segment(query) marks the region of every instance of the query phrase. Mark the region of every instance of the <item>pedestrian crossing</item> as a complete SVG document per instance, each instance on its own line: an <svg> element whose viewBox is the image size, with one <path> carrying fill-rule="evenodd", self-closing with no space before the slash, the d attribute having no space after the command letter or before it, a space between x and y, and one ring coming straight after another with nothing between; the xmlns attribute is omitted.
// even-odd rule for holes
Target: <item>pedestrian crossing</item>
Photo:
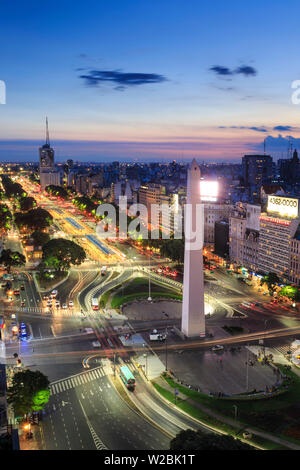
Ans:
<svg viewBox="0 0 300 470"><path fill-rule="evenodd" d="M64 379L54 382L50 383L50 396L55 395L77 387L83 385L101 378L107 375L105 373L102 366L88 371L74 375Z"/></svg>
<svg viewBox="0 0 300 470"><path fill-rule="evenodd" d="M284 355L286 355L289 350L290 352L290 345L284 345L282 346L278 346L274 347L274 350Z"/></svg>

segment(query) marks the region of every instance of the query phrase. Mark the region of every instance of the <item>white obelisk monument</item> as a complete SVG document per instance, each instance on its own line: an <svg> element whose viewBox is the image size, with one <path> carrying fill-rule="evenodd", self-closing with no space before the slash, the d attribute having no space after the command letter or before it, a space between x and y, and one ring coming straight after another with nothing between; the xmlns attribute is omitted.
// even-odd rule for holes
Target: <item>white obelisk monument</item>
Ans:
<svg viewBox="0 0 300 470"><path fill-rule="evenodd" d="M204 207L201 203L200 194L200 178L201 174L200 169L194 158L188 170L187 181L187 196L185 212L185 243L184 266L183 292L182 315L182 320L181 329L185 336L190 337L205 336L205 318L204 295L203 262L204 215Z"/></svg>

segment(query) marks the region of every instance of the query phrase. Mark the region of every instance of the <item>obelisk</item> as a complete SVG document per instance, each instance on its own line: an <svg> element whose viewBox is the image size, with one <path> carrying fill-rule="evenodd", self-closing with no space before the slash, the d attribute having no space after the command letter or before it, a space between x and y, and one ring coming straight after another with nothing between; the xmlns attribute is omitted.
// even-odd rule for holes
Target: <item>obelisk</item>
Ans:
<svg viewBox="0 0 300 470"><path fill-rule="evenodd" d="M189 167L187 177L187 197L185 209L185 242L184 265L182 317L181 330L186 337L201 337L205 336L205 318L204 295L203 262L203 245L204 223L204 209L200 197L200 178L201 174L200 169L195 159L194 159Z"/></svg>

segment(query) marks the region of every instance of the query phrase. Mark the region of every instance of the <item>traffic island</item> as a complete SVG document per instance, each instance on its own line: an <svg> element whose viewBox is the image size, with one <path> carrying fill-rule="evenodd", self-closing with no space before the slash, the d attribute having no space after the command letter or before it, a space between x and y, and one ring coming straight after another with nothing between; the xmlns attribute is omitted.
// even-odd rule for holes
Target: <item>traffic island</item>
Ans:
<svg viewBox="0 0 300 470"><path fill-rule="evenodd" d="M255 445L259 445L266 449L282 449L286 448L300 450L299 414L298 410L300 391L300 378L284 366L278 365L284 378L281 387L276 394L263 395L259 397L251 395L230 397L229 401L227 397L213 397L188 388L176 382L167 374L152 382L154 387L170 404L175 407L175 401L178 408L204 423L215 427L223 432L232 433L238 437L246 430L256 437L250 441ZM236 434L236 428L241 432Z"/></svg>

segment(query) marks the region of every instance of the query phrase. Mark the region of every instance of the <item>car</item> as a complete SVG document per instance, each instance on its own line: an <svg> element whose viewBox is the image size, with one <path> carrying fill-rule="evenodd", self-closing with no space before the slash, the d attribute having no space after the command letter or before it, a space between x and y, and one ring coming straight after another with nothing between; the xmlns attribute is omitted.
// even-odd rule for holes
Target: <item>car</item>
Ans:
<svg viewBox="0 0 300 470"><path fill-rule="evenodd" d="M13 295L20 295L20 290L19 289L15 289L13 293L15 294Z"/></svg>
<svg viewBox="0 0 300 470"><path fill-rule="evenodd" d="M22 322L20 325L19 330L19 337L24 338L28 337L27 336L27 331L25 323Z"/></svg>
<svg viewBox="0 0 300 470"><path fill-rule="evenodd" d="M11 314L11 318L14 319L16 319L16 314L12 313L14 314Z"/></svg>
<svg viewBox="0 0 300 470"><path fill-rule="evenodd" d="M63 309L67 309L67 304L65 303L63 303L62 306Z"/></svg>
<svg viewBox="0 0 300 470"><path fill-rule="evenodd" d="M22 300L21 303L21 307L24 307L25 305L25 300Z"/></svg>
<svg viewBox="0 0 300 470"><path fill-rule="evenodd" d="M49 300L49 297L46 295L44 295L43 298L43 300Z"/></svg>
<svg viewBox="0 0 300 470"><path fill-rule="evenodd" d="M52 298L53 297L56 297L58 292L56 292L58 291L54 289L51 293Z"/></svg>
<svg viewBox="0 0 300 470"><path fill-rule="evenodd" d="M60 302L57 300L55 303L56 308L60 308Z"/></svg>
<svg viewBox="0 0 300 470"><path fill-rule="evenodd" d="M224 349L224 346L220 345L216 345L212 347L212 351L220 351Z"/></svg>
<svg viewBox="0 0 300 470"><path fill-rule="evenodd" d="M23 284L21 286L20 284L20 289L23 290L25 290L25 288Z"/></svg>
<svg viewBox="0 0 300 470"><path fill-rule="evenodd" d="M69 307L73 307L74 305L73 301L71 299L69 302Z"/></svg>

